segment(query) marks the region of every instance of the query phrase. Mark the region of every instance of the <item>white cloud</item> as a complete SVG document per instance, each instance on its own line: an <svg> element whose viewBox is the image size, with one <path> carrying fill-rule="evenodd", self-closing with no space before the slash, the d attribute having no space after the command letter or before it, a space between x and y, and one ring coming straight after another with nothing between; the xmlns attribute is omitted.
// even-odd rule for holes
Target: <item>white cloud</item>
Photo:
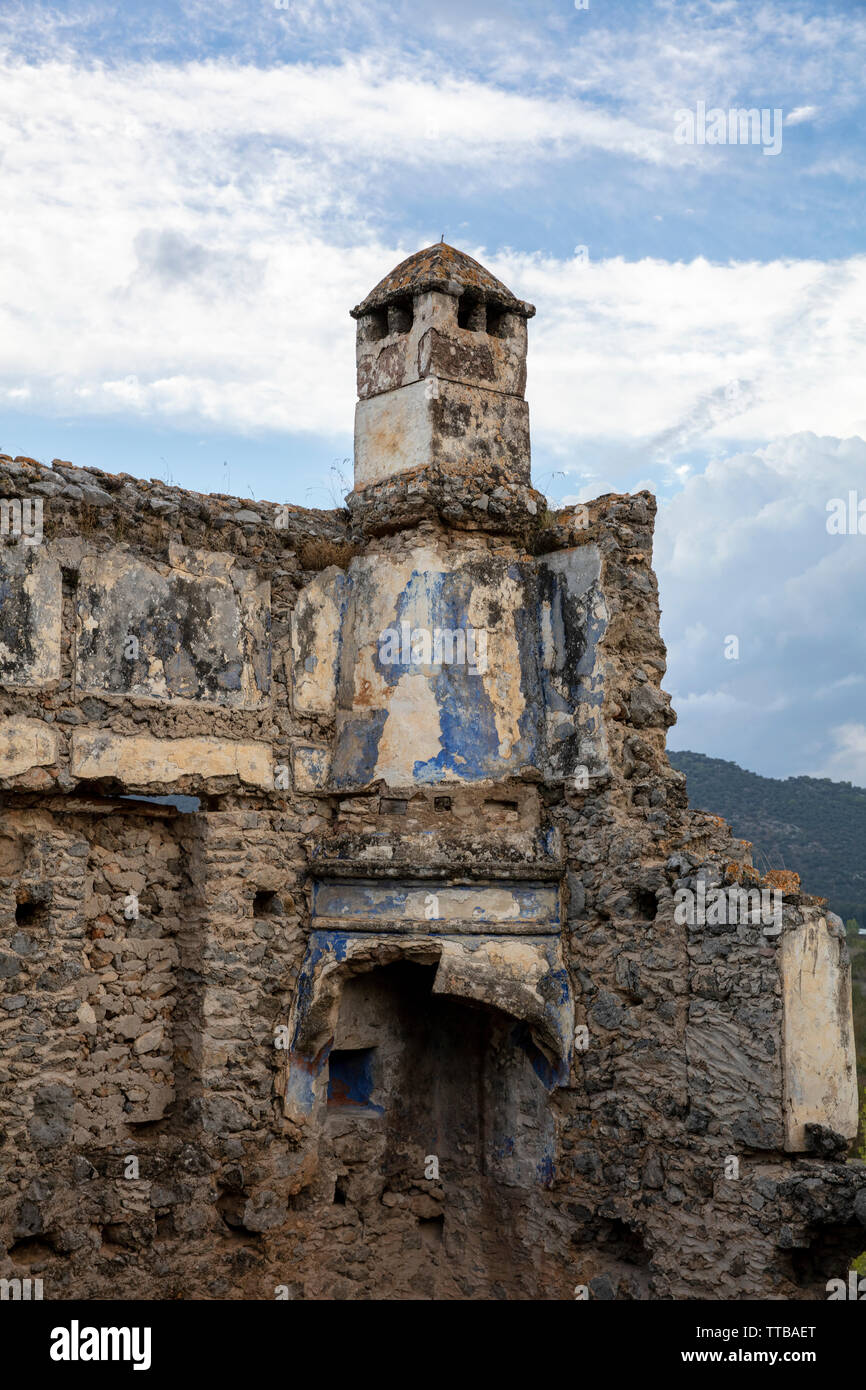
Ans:
<svg viewBox="0 0 866 1390"><path fill-rule="evenodd" d="M571 27L567 41L535 24L505 76L526 83L523 92L469 74L464 53L449 68L417 52L251 67L221 60L181 63L6 63L0 94L4 210L0 232L0 392L28 387L34 410L128 411L243 431L265 428L345 433L352 425L352 326L345 313L394 262L417 247L382 237L382 215L435 170L455 191L517 187L542 166L592 152L628 160L648 173L714 153L674 144L669 112L719 70L741 87L755 67L742 18L692 6L671 30ZM530 391L535 441L563 460L581 443L602 438L644 450L652 464L673 467L676 456L707 437L747 441L805 428L841 435L866 430L859 365L866 339L866 256L833 263L772 259L732 263L602 260L497 252L467 245L540 310L531 327ZM299 31L334 30L338 10L305 3L288 12L187 0L182 13L191 30L242 25L273 38L285 21ZM780 71L805 43L814 62L832 51L830 18L804 29L798 17L763 5L758 37L776 34ZM59 43L97 23L99 4L59 19L39 9L37 31ZM385 32L399 33L397 3L369 15ZM502 71L504 35L489 27L487 58ZM866 27L852 22L847 53L862 43ZM360 24L368 12L354 3L345 20ZM456 17L443 11L437 22L444 35Z"/></svg>
<svg viewBox="0 0 866 1390"><path fill-rule="evenodd" d="M595 147L657 154L653 133L577 104L495 92L477 82L448 80L446 105L436 84L382 71L360 60L326 68L302 65L253 72L221 63L86 70L59 63L8 67L0 96L4 135L4 213L0 229L0 390L28 386L33 409L140 412L245 431L264 428L333 432L352 427L352 327L346 312L413 245L386 244L375 231L375 190L440 158L474 181L504 177L580 138ZM531 327L530 394L536 440L564 457L579 442L602 437L644 447L661 463L706 436L748 440L806 428L843 435L866 429L860 367L866 333L866 256L835 263L784 261L733 263L558 259L469 247L540 310ZM118 385L118 365L138 382L134 392ZM437 142L424 135L432 112L441 124Z"/></svg>
<svg viewBox="0 0 866 1390"><path fill-rule="evenodd" d="M866 724L858 722L848 722L832 728L830 734L834 747L822 763L811 775L818 777L828 777L834 780L847 781L859 786L866 786Z"/></svg>
<svg viewBox="0 0 866 1390"><path fill-rule="evenodd" d="M516 255L495 257L493 268L540 307L531 327L530 382L535 434L563 439L609 438L643 442L660 460L706 437L749 440L808 429L840 435L866 432L866 415L858 365L866 345L866 256L835 263L781 260L715 265L702 259L687 263L612 260L585 265Z"/></svg>
<svg viewBox="0 0 866 1390"><path fill-rule="evenodd" d="M779 440L764 449L714 461L659 510L655 553L668 654L668 681L679 719L669 744L732 759L753 770L776 776L797 773L841 777L866 785L866 763L861 760L856 712L862 709L862 673L866 668L866 632L861 617L866 596L866 535L838 536L827 533L827 501L852 491L866 498L866 440L837 440L805 434ZM739 638L739 658L727 661L724 641L731 633Z"/></svg>
<svg viewBox="0 0 866 1390"><path fill-rule="evenodd" d="M378 189L393 197L396 179L427 177L431 161L462 170L476 184L517 178L519 169L582 142L589 148L636 151L649 160L670 154L670 142L630 121L575 103L520 96L454 78L434 83L357 60L327 67L299 64L255 71L223 63L80 69L64 63L7 66L0 91L4 200L0 235L0 389L28 380L35 409L141 412L244 430L270 428L329 432L351 428L353 334L347 311L394 262L417 247L383 244L375 231ZM139 383L133 392L118 385L118 364Z"/></svg>
<svg viewBox="0 0 866 1390"><path fill-rule="evenodd" d="M819 108L815 106L807 106L798 107L785 115L784 120L785 125L791 126L811 121L818 114Z"/></svg>

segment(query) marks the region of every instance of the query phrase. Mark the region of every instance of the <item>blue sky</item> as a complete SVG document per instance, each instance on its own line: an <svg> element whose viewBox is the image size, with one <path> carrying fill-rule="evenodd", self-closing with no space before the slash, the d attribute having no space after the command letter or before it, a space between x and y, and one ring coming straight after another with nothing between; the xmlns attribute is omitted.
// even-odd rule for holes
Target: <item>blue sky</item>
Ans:
<svg viewBox="0 0 866 1390"><path fill-rule="evenodd" d="M0 88L0 449L216 490L331 507L352 470L353 326L347 312L398 259L441 236L478 257L539 311L531 324L529 389L535 480L554 502L649 485L660 499L656 553L670 661L667 683L681 717L669 744L727 757L772 776L803 772L866 783L865 536L829 536L826 502L866 485L866 256L864 252L866 5L683 0L574 0L291 1L5 4L0 13L3 78ZM677 142L678 114L699 105L781 111L781 148ZM723 656L729 635L739 636L738 659Z"/></svg>

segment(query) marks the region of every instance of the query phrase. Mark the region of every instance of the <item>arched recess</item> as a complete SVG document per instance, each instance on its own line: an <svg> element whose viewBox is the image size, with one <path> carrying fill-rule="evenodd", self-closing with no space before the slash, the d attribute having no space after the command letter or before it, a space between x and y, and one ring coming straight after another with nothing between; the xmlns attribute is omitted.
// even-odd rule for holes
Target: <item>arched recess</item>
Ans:
<svg viewBox="0 0 866 1390"><path fill-rule="evenodd" d="M301 1030L301 1039L317 1050L314 1105L307 1121L304 1205L318 1210L317 1239L303 1243L295 1273L306 1297L465 1298L564 1296L571 1224L551 1193L559 1167L560 1106L549 1061L534 1042L529 1024L474 993L437 989L436 984L456 983L441 939L433 943L406 941L360 945L350 971L351 945L316 996L318 1024L328 1033Z"/></svg>
<svg viewBox="0 0 866 1390"><path fill-rule="evenodd" d="M287 1116L303 1125L323 1101L328 1057L333 1044L344 986L352 977L401 960L435 968L431 993L484 1005L523 1024L522 1038L536 1073L549 1090L568 1081L573 1041L573 1003L558 936L433 936L315 931L311 934L290 1017L285 1100Z"/></svg>

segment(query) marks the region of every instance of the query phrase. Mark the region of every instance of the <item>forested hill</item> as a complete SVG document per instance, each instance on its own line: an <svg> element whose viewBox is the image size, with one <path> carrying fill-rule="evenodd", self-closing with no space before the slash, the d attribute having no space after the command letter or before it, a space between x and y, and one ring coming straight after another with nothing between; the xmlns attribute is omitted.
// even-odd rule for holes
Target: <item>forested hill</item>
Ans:
<svg viewBox="0 0 866 1390"><path fill-rule="evenodd" d="M754 862L759 869L784 868L798 871L805 892L828 898L830 908L846 921L854 916L861 927L866 925L866 789L848 783L802 776L782 780L764 777L745 771L732 762L684 750L668 754L672 766L686 774L690 806L724 816L737 836L753 842Z"/></svg>

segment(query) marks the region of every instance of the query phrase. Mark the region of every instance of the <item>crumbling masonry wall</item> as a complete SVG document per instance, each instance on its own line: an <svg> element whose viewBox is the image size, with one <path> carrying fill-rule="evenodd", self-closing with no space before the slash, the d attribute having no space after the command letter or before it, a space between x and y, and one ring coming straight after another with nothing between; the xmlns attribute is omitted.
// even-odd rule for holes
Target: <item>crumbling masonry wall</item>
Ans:
<svg viewBox="0 0 866 1390"><path fill-rule="evenodd" d="M480 469L468 480L440 467L372 482L332 514L195 494L129 477L0 458L0 496L43 501L40 543L10 536L0 545L0 1127L0 1278L42 1277L46 1297L250 1298L569 1297L819 1297L866 1242L864 1167L846 1159L853 1066L844 939L823 905L784 876L780 931L759 920L704 925L678 921L678 890L759 884L748 851L717 818L688 812L683 781L664 758L669 709L652 556L653 497L604 496L585 511L550 514L529 486ZM372 645L381 626L440 614L489 632L486 673L432 672L398 658L393 673L376 664Z"/></svg>
<svg viewBox="0 0 866 1390"><path fill-rule="evenodd" d="M787 873L761 880L721 820L687 812L684 783L664 757L670 711L652 555L653 497L612 495L553 516L531 485L526 326L535 311L474 260L442 241L404 260L356 307L355 492L333 514L213 496L25 459L0 459L0 1084L0 1280L39 1279L48 1297L249 1298L519 1298L822 1297L864 1242L866 1175L843 1156L857 1125L849 971L842 926Z"/></svg>

